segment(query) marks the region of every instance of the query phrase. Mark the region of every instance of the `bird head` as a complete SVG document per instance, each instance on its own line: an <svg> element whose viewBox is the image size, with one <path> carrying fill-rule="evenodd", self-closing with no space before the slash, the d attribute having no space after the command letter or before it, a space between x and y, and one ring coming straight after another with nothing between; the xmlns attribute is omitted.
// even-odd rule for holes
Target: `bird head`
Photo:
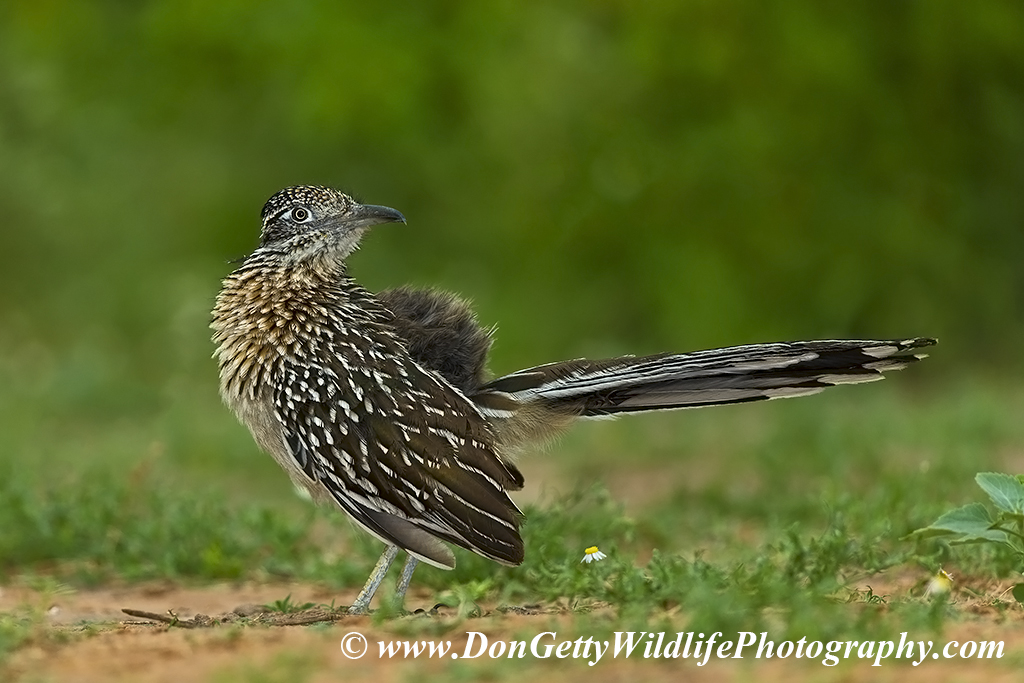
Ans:
<svg viewBox="0 0 1024 683"><path fill-rule="evenodd" d="M356 249L363 234L372 226L392 222L406 223L404 216L396 210L386 207L359 203L346 194L332 188L302 185L286 188L273 195L264 206L261 213L262 221L260 248L285 254L290 262L296 263L311 259L325 258L341 262Z"/></svg>

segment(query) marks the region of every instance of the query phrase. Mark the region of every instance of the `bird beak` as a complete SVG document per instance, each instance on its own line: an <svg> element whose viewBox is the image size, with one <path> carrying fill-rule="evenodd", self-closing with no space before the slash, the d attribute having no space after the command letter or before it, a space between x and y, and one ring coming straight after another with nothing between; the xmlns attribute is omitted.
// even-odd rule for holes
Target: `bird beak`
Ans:
<svg viewBox="0 0 1024 683"><path fill-rule="evenodd" d="M397 222L406 223L405 217L398 211L388 207L373 205L360 205L356 204L344 221L345 227L349 229L365 228L379 224Z"/></svg>

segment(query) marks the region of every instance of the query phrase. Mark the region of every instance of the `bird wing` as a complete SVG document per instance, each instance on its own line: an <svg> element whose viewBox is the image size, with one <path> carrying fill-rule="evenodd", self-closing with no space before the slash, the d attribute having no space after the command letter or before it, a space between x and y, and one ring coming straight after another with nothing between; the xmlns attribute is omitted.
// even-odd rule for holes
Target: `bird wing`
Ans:
<svg viewBox="0 0 1024 683"><path fill-rule="evenodd" d="M518 530L522 515L505 491L522 488L523 478L515 467L502 461L493 448L494 438L489 426L467 399L438 375L420 367L398 348L389 350L387 372L365 362L351 368L341 357L328 355L329 363L296 365L285 362L274 395L274 409L284 429L285 442L296 463L311 480L320 482L338 503L357 523L385 542L396 544L428 563L447 569L455 565L450 551L435 539L443 539L502 563L513 565L523 562L523 544Z"/></svg>

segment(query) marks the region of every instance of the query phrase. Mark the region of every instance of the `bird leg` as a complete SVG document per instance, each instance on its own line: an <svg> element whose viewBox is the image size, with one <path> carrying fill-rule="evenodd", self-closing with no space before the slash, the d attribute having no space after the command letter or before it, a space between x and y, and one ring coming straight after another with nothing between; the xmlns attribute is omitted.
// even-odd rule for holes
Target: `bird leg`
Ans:
<svg viewBox="0 0 1024 683"><path fill-rule="evenodd" d="M419 563L418 559L410 554L402 570L400 578L396 587L394 598L394 603L397 609L403 609L405 595L410 584L415 569Z"/></svg>
<svg viewBox="0 0 1024 683"><path fill-rule="evenodd" d="M367 614L370 603L375 593L399 551L397 546L389 545L382 554L367 580L362 590L348 610L348 614L357 615ZM403 579L406 574L403 569ZM411 579L411 570L409 574Z"/></svg>

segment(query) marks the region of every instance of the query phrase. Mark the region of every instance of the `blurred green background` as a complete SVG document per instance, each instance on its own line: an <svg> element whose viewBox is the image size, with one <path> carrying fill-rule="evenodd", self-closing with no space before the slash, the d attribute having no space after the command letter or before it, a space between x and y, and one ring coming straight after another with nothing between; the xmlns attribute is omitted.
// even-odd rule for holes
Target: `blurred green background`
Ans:
<svg viewBox="0 0 1024 683"><path fill-rule="evenodd" d="M500 326L491 369L498 373L562 358L691 349L779 339L929 335L942 339L931 361L897 379L907 386L1020 373L1024 313L1024 8L1019 2L562 2L122 1L4 0L0 13L0 459L52 480L97 462L224 474L218 485L232 490L240 474L287 486L219 402L207 322L220 279L257 243L260 206L279 187L301 183L329 184L405 213L409 225L380 227L350 261L354 275L373 289L410 283L456 290L475 300L482 322Z"/></svg>

